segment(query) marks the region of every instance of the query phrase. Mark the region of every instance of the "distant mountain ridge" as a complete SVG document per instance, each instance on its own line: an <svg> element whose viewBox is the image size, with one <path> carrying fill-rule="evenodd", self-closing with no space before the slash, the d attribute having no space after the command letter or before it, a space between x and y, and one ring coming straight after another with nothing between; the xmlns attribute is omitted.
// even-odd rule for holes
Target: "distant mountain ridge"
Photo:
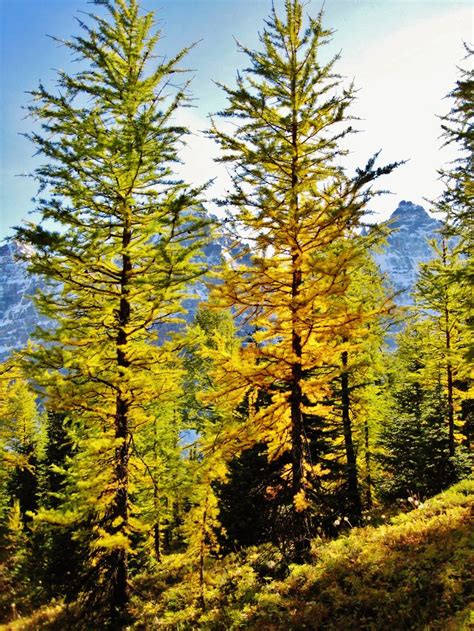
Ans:
<svg viewBox="0 0 474 631"><path fill-rule="evenodd" d="M396 300L399 305L411 304L410 294L416 281L418 265L430 259L433 255L428 241L435 238L442 222L430 217L424 208L409 201L402 201L389 219L392 232L387 239L387 244L381 252L374 255L375 260L398 295ZM25 345L30 335L40 320L30 297L41 283L39 279L27 273L26 263L16 258L20 250L24 251L24 247L12 241L0 246L0 360L4 360L12 351ZM224 246L216 241L205 247L203 255L210 267L220 264L222 259ZM200 282L194 290L198 297L187 301L185 305L192 315L200 301L206 299L206 288Z"/></svg>

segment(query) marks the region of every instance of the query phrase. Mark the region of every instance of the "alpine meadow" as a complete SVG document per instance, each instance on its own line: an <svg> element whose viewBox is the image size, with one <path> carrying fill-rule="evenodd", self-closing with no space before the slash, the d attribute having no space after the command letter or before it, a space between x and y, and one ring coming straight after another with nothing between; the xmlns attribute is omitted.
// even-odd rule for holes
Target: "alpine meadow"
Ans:
<svg viewBox="0 0 474 631"><path fill-rule="evenodd" d="M189 62L200 42L181 48L165 38L168 25L138 0L96 0L76 16L76 35L53 38L71 62L34 88L27 85L25 142L35 151L35 166L28 175L35 187L31 217L16 227L8 243L35 289L20 300L33 304L35 325L26 342L10 348L0 368L0 628L7 630L230 629L392 630L469 629L474 622L472 564L474 399L472 370L473 94L472 47L461 40L457 80L436 112L439 142L455 157L439 167L441 193L426 203L437 218L435 231L422 244L429 254L415 264L413 285L399 290L379 262L399 229L393 221L371 222L372 205L387 193L391 178L408 166L409 152L386 162L378 145L361 152L351 144L361 129L356 85L340 73L341 55L330 48L337 35L326 23L326 10L298 0L271 2L254 46L235 40L240 66L212 84L220 109L208 112L201 138L215 153L215 174L198 185L183 162L204 160L188 121L195 101ZM400 203L410 225L413 203ZM199 23L185 27L200 40Z"/></svg>

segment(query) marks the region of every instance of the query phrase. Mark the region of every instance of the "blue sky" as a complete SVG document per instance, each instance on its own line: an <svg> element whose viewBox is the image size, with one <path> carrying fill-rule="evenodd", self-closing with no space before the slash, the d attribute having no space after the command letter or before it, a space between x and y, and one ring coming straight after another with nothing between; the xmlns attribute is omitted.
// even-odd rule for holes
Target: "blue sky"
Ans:
<svg viewBox="0 0 474 631"><path fill-rule="evenodd" d="M360 88L358 101L352 112L363 119L357 124L363 133L357 134L350 145L349 169L361 164L375 151L382 149L382 162L409 158L409 163L384 180L381 185L394 193L391 197L378 198L371 203L377 219L386 218L402 198L423 204L423 197L433 198L441 191L435 170L453 155L440 150L438 114L446 113L450 105L443 97L453 87L457 77L456 64L461 64L464 53L462 41L473 41L473 9L471 1L393 0L325 0L325 24L336 31L326 51L327 57L341 50L340 72ZM0 66L2 79L0 97L0 238L12 233L10 227L22 221L33 207L31 200L36 191L32 179L18 176L33 171L38 159L32 156L34 149L22 134L32 128L21 109L28 101L27 91L35 87L40 79L51 87L54 82L54 69L74 69L67 51L46 35L66 38L79 31L75 18L82 11L101 11L87 0L0 0ZM162 25L163 35L157 53L170 55L193 42L199 42L188 56L186 66L192 70L195 109L185 111L180 117L195 131L183 156L182 174L196 183L218 175L212 194L218 195L227 187L226 176L212 161L217 149L198 132L207 126L207 116L224 105L224 99L213 80L232 84L236 70L246 65L246 58L236 51L234 37L251 47L257 46L257 34L270 10L270 0L142 0L143 10L154 10ZM307 2L306 12L315 14L320 10L321 1Z"/></svg>

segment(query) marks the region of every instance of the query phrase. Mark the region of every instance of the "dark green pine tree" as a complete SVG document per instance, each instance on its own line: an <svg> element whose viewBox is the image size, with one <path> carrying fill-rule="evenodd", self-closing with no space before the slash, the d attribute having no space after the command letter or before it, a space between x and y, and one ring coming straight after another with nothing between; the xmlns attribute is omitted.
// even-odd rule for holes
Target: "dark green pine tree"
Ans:
<svg viewBox="0 0 474 631"><path fill-rule="evenodd" d="M459 432L463 433L469 441L470 435L469 425L472 419L462 418L461 409L469 403L469 394L472 383L471 367L468 358L468 350L472 341L468 323L466 319L466 308L471 301L471 290L461 279L467 261L462 253L463 248L462 243L444 239L440 246L433 242L433 259L421 265L415 293L416 304L422 315L431 325L431 334L429 340L424 341L427 352L427 364L431 366L433 374L439 374L444 395L446 399L446 423L449 434L449 452L453 458L459 441Z"/></svg>
<svg viewBox="0 0 474 631"><path fill-rule="evenodd" d="M379 446L383 450L379 456L381 467L378 489L382 499L391 501L397 498L406 498L414 494L423 498L438 493L469 472L470 466L465 454L459 450L452 456L450 446L450 432L446 420L449 414L449 402L445 393L443 367L432 366L431 351L427 342L434 334L429 321L423 320L411 324L398 337L398 346L391 368L391 383L385 394L392 399L379 436Z"/></svg>
<svg viewBox="0 0 474 631"><path fill-rule="evenodd" d="M47 597L64 597L68 600L72 600L80 589L80 582L89 552L74 540L75 527L67 524L62 527L40 522L35 529L35 548L42 584ZM45 442L42 457L39 464L39 505L44 509L59 509L64 501L67 493L67 474L74 455L74 448L68 428L69 423L65 413L51 412L46 415Z"/></svg>
<svg viewBox="0 0 474 631"><path fill-rule="evenodd" d="M173 122L177 109L188 102L187 83L178 88L181 61L187 50L167 59L153 55L160 38L152 13L141 15L138 0L104 0L99 8L105 15L88 15L88 23L80 21L81 34L61 42L79 64L76 74L58 72L56 90L50 91L42 85L32 92L33 102L27 109L43 130L28 135L44 161L33 173L40 187L36 206L42 221L17 230L17 237L35 249L28 261L31 272L42 275L47 287L36 296L38 310L55 324L38 332L38 343L30 349L28 365L52 412L65 412L72 420L77 448L68 476L67 500L57 509L42 510L37 518L77 527L76 536L89 544L88 586L83 595L91 603L86 611L100 615L107 610L106 619L115 629L126 622L130 595L129 560L134 532L140 528L130 492L138 466L136 448L139 433L160 419L160 402L168 402L179 393L179 372L174 351L164 332L177 320L190 283L202 272L202 265L195 262L205 224L197 192L173 176L173 165L186 130ZM159 335L153 323L162 323Z"/></svg>
<svg viewBox="0 0 474 631"><path fill-rule="evenodd" d="M439 171L444 187L443 193L435 205L445 220L444 232L446 237L455 237L458 247L463 255L456 269L446 269L446 283L458 285L467 298L464 302L464 318L471 331L467 354L470 361L474 360L474 338L472 334L474 323L472 297L472 286L474 282L474 235L472 215L474 203L474 182L473 178L474 164L474 70L461 68L459 78L454 88L448 95L452 103L449 113L441 117L444 142L445 145L452 145L458 150L458 155L448 167ZM466 45L466 59L471 61L474 53L473 49Z"/></svg>
<svg viewBox="0 0 474 631"><path fill-rule="evenodd" d="M246 450L230 462L228 475L225 483L219 481L216 485L216 492L219 502L219 524L224 529L220 533L220 541L221 549L225 552L231 552L246 547L270 541L278 543L282 533L277 534L275 526L277 520L274 512L278 510L278 502L268 494L268 489L275 486L275 479L279 478L279 462L268 464L268 455L264 445L255 445L252 449Z"/></svg>
<svg viewBox="0 0 474 631"><path fill-rule="evenodd" d="M474 168L474 70L460 68L460 76L455 87L448 95L452 102L452 107L448 114L441 117L443 134L445 145L455 144L459 152L458 156L450 167L439 172L446 186L439 202L438 208L446 214L448 221L446 228L448 233L455 234L463 240L466 251L472 255L473 242L472 227L472 209L474 198L473 172ZM466 45L466 59L470 60L474 53L470 47Z"/></svg>

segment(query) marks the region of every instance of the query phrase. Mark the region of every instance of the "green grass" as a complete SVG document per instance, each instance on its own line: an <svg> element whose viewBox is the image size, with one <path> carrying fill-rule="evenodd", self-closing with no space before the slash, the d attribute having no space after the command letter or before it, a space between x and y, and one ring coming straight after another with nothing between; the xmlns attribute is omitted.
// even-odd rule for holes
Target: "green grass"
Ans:
<svg viewBox="0 0 474 631"><path fill-rule="evenodd" d="M428 501L420 508L393 518L390 523L381 526L356 529L332 542L315 541L312 564L291 566L289 575L281 581L263 577L266 563L271 575L271 563L268 559L268 550L251 550L245 558L236 556L217 562L208 568L206 592L207 609L204 613L197 608L191 576L166 588L166 582L160 586L160 599L153 603L153 596L141 606L141 621L135 625L136 629L194 629L225 630L240 629L272 631L287 630L362 631L453 630L474 629L473 589L474 547L473 531L474 481L470 480L458 484Z"/></svg>
<svg viewBox="0 0 474 631"><path fill-rule="evenodd" d="M424 507L393 519L391 524L373 528L357 529L348 535L316 549L314 564L293 567L290 576L283 581L273 582L256 594L255 602L248 606L245 624L233 628L262 629L322 629L326 630L357 629L389 630L428 629L445 630L462 610L466 614L459 619L457 628L462 629L473 592L472 575L474 564L472 517L474 482L465 482L426 503Z"/></svg>
<svg viewBox="0 0 474 631"><path fill-rule="evenodd" d="M383 526L355 529L333 541L314 541L312 564L292 565L284 578L276 579L281 569L278 552L270 547L261 547L219 560L209 560L206 570L205 611L199 607L197 577L187 558L180 555L169 557L155 573L137 579L133 607L137 620L132 629L184 630L188 629L270 631L286 630L357 631L406 631L410 630L439 631L474 630L473 582L474 554L473 516L474 498L474 480L466 480L428 501L418 509L399 515ZM59 606L40 609L30 618L22 618L0 628L18 630L80 628L68 625L66 612Z"/></svg>

